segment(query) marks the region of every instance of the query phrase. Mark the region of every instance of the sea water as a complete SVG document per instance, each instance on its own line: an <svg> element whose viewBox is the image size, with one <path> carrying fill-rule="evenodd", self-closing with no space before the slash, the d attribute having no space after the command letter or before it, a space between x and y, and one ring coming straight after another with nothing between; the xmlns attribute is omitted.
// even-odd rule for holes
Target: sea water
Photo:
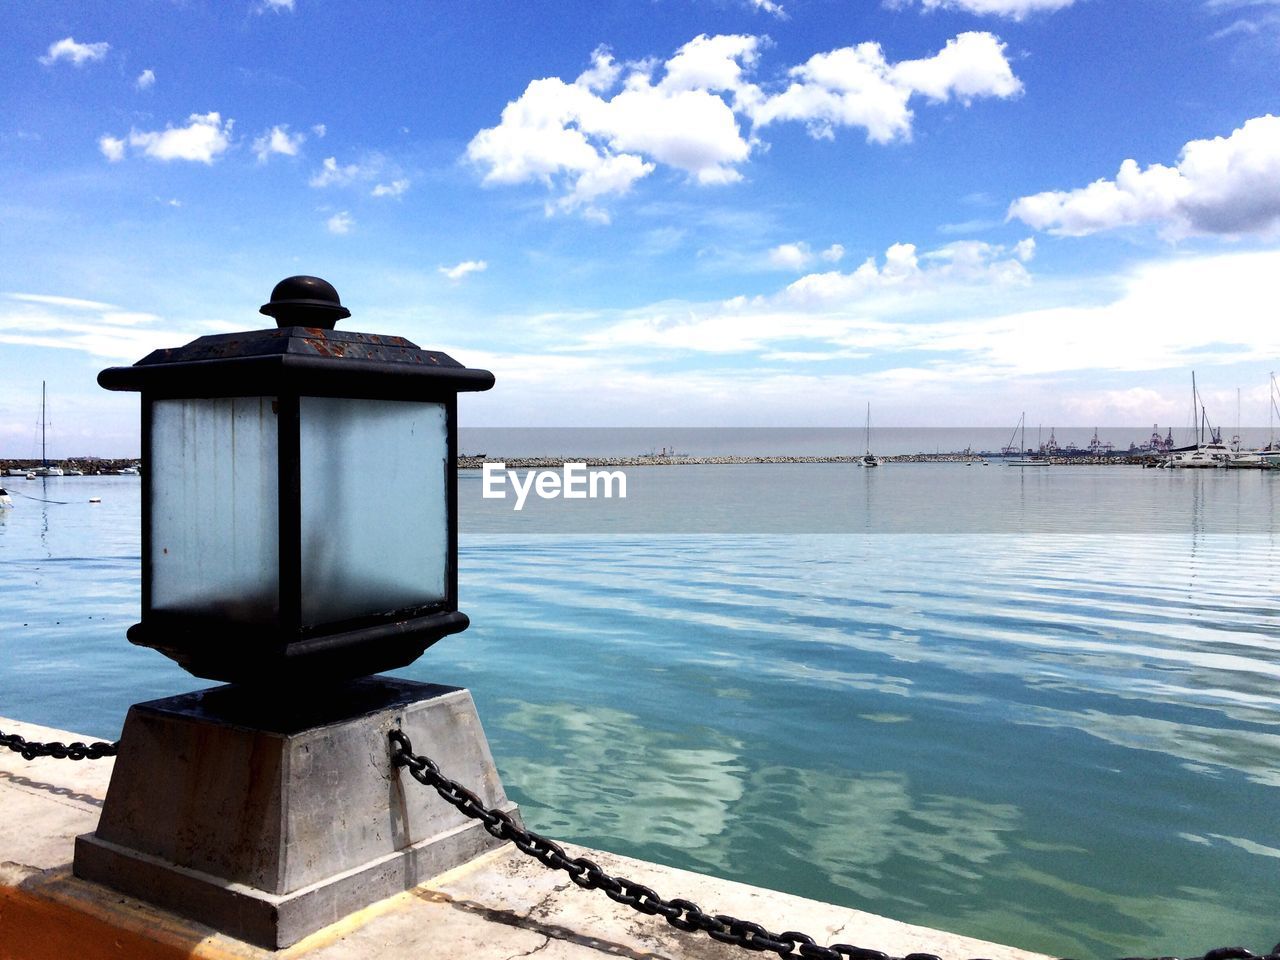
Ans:
<svg viewBox="0 0 1280 960"><path fill-rule="evenodd" d="M626 501L537 501L517 515L509 501L483 500L475 474L461 478L460 602L473 627L436 645L401 675L471 688L506 786L531 826L555 837L1061 956L1185 955L1236 942L1264 950L1279 938L1275 891L1280 854L1280 588L1276 523L1280 476L1222 471L1174 473L1129 467L1014 468L892 464L869 472L849 465L635 468ZM0 514L0 714L107 738L116 737L129 703L206 686L153 652L129 646L123 632L138 617L139 489L136 477L9 482L17 506Z"/></svg>

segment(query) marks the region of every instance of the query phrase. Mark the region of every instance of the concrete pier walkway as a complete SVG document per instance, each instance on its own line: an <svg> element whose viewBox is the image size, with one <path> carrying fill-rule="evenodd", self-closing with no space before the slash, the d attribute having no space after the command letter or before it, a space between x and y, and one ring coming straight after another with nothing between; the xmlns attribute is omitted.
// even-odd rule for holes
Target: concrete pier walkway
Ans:
<svg viewBox="0 0 1280 960"><path fill-rule="evenodd" d="M12 751L0 750L0 960L137 960L198 958L354 960L442 957L506 960L537 954L543 960L600 960L604 957L736 960L751 955L742 949L674 929L658 917L643 916L596 892L577 889L563 873L550 871L507 846L427 883L371 906L278 952L255 948L70 874L74 837L95 829L113 766L111 759L78 762L45 758L28 762ZM899 922L846 908L573 846L569 853L591 857L610 873L619 873L653 888L662 896L691 898L709 912L729 913L777 930L802 930L823 943L846 942L901 956L911 952L934 953L946 959L1040 960L1039 955ZM85 736L0 718L0 730L35 741L90 741Z"/></svg>

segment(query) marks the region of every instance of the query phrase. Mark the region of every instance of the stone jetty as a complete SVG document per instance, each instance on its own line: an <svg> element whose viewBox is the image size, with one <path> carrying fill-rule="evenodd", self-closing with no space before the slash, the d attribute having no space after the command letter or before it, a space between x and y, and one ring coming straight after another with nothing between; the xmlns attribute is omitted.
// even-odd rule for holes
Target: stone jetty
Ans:
<svg viewBox="0 0 1280 960"><path fill-rule="evenodd" d="M95 457L77 457L63 460L48 460L49 465L59 467L65 471L78 470L85 476L104 475L115 475L119 470L129 468L139 468L140 464L138 458L124 459L106 459ZM42 465L39 459L0 459L0 476L8 476L10 469L31 472Z"/></svg>
<svg viewBox="0 0 1280 960"><path fill-rule="evenodd" d="M410 960L444 956L497 960L538 955L537 960L612 960L619 958L681 960L742 960L752 954L697 934L682 933L656 917L645 917L595 891L579 890L560 872L546 869L508 844L433 879L345 917L280 951L255 947L170 912L76 877L70 868L75 837L97 829L115 759L74 763L47 757L26 761L18 754L0 748L0 959L11 960ZM994 960L1049 960L1043 956L826 903L566 843L569 857L586 856L608 873L624 875L669 897L685 896L715 912L752 919L773 930L805 930L821 943L840 942L873 946L899 957L915 953L955 958L984 957ZM46 728L0 716L0 730L36 741L92 740L86 734ZM384 791L423 789L400 771L382 786ZM264 824L245 825L245 838L255 837ZM371 765L364 776L382 777ZM334 841L342 832L335 816Z"/></svg>

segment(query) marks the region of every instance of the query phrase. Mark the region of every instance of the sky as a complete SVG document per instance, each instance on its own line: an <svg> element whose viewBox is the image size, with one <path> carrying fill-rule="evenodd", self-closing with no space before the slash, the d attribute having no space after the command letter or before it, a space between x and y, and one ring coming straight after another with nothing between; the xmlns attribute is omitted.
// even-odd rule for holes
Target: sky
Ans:
<svg viewBox="0 0 1280 960"><path fill-rule="evenodd" d="M461 400L462 426L860 426L868 402L877 426L1009 426L1017 423L1184 428L1190 420L1192 370L1214 423L1267 424L1270 374L1280 359L1280 1L1251 0L563 0L558 3L241 0L6 0L0 4L0 456L38 456L41 381L48 381L51 457L138 453L138 397L98 389L97 371L203 335L271 326L257 311L279 279L301 273L329 279L353 314L340 328L400 336L496 373L496 388Z"/></svg>

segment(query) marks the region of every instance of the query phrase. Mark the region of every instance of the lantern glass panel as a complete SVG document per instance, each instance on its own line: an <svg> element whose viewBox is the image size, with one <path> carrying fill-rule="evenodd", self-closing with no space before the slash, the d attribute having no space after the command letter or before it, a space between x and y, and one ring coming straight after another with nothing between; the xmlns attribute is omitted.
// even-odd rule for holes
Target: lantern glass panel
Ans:
<svg viewBox="0 0 1280 960"><path fill-rule="evenodd" d="M151 495L151 607L154 611L210 617L248 624L274 623L279 612L278 429L273 397L237 398L158 400L151 402L151 450L147 461Z"/></svg>
<svg viewBox="0 0 1280 960"><path fill-rule="evenodd" d="M449 446L445 404L390 400L305 397L300 398L301 608L303 625L315 625L433 604L447 599L449 552L447 478Z"/></svg>

